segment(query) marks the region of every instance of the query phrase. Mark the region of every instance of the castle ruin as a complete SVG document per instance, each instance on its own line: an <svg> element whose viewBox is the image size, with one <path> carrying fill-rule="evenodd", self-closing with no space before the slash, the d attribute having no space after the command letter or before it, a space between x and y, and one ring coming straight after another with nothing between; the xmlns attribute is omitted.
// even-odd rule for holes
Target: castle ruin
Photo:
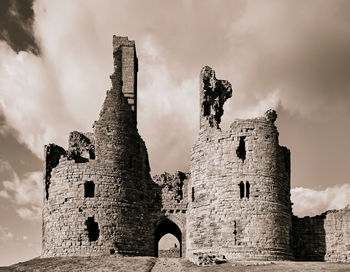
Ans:
<svg viewBox="0 0 350 272"><path fill-rule="evenodd" d="M220 126L224 102L232 96L232 86L227 80L217 80L214 70L207 66L202 69L200 75L200 132L191 152L190 174L179 171L173 174L165 173L151 177L147 149L137 129L137 83L138 61L134 42L125 37L113 37L114 72L110 77L113 85L107 92L98 120L93 123L93 132L85 133L74 131L69 134L68 150L51 143L45 147L45 168L44 173L42 257L106 255L158 256L158 242L167 233L173 234L179 241L180 247L179 254L197 263L204 255L221 256L229 260L318 260L350 262L350 206L342 210L330 211L315 217L298 218L292 214L292 204L290 200L290 151L285 147L279 145L276 124L277 113L270 109L261 117L243 120L235 119L228 131L221 131Z"/></svg>

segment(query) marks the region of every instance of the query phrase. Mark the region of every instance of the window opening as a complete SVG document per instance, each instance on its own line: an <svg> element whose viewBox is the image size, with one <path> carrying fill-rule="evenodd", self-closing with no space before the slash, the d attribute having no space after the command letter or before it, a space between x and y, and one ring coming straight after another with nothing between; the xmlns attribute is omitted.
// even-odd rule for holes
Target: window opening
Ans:
<svg viewBox="0 0 350 272"><path fill-rule="evenodd" d="M246 136L241 136L239 141L239 145L236 151L237 156L242 160L243 163L246 158L246 153L245 140Z"/></svg>
<svg viewBox="0 0 350 272"><path fill-rule="evenodd" d="M98 223L94 221L94 216L92 217L87 217L89 218L85 221L85 225L88 227L84 230L87 230L88 234L88 237L90 242L95 241L97 241L99 237L99 232Z"/></svg>
<svg viewBox="0 0 350 272"><path fill-rule="evenodd" d="M241 199L244 198L244 183L242 182L239 183L240 191L240 197Z"/></svg>
<svg viewBox="0 0 350 272"><path fill-rule="evenodd" d="M84 195L86 198L90 198L94 197L94 193L95 185L93 181L87 181L86 183L85 181L84 188Z"/></svg>
<svg viewBox="0 0 350 272"><path fill-rule="evenodd" d="M210 103L206 101L204 102L203 103L204 116L209 116L210 114Z"/></svg>
<svg viewBox="0 0 350 272"><path fill-rule="evenodd" d="M246 197L249 198L250 194L250 184L247 180L246 185Z"/></svg>
<svg viewBox="0 0 350 272"><path fill-rule="evenodd" d="M234 243L236 246L237 242L237 223L235 219L234 224L234 233L233 231L234 237Z"/></svg>
<svg viewBox="0 0 350 272"><path fill-rule="evenodd" d="M132 156L130 154L129 159L129 169L131 169L133 164Z"/></svg>

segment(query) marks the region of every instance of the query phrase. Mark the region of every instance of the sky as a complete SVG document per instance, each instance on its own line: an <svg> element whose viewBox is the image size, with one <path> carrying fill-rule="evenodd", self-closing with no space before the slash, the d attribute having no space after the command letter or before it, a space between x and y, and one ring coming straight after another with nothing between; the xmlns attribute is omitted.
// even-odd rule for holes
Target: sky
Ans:
<svg viewBox="0 0 350 272"><path fill-rule="evenodd" d="M291 178L293 211L297 216L315 215L330 209L340 209L350 203L349 157L350 109L350 2L337 0L254 1L158 0L143 1L41 0L2 0L0 4L0 246L0 266L30 259L41 254L41 221L43 150L44 144L55 143L67 148L69 132L75 130L84 132L92 131L92 124L97 118L107 90L111 87L109 76L113 72L112 35L126 36L135 41L139 62L138 85L138 129L148 148L152 174L189 170L190 149L196 138L199 126L199 72L203 66L210 65L216 72L217 78L229 80L233 87L233 97L225 103L221 127L225 131L235 118L248 118L262 116L267 109L274 108L278 114L277 124L280 143L291 150Z"/></svg>

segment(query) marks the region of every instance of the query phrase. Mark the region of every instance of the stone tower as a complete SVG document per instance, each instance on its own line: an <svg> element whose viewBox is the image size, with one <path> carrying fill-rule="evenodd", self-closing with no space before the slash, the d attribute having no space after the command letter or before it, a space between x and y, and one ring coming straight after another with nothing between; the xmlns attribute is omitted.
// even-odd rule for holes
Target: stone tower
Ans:
<svg viewBox="0 0 350 272"><path fill-rule="evenodd" d="M141 255L154 255L154 235L151 221L150 204L153 200L152 194L147 193L153 190L154 183L151 178L146 147L138 132L136 125L137 109L136 105L137 91L137 60L134 41L129 41L127 37L119 37L113 36L114 72L111 76L112 88L108 91L98 121L94 122L93 133L72 132L69 137L69 145L68 150L53 144L45 146L44 202L43 211L43 236L42 257L61 256L114 254Z"/></svg>
<svg viewBox="0 0 350 272"><path fill-rule="evenodd" d="M189 202L187 212L187 257L194 261L202 254L220 254L231 260L240 259L290 259L292 255L290 242L291 232L290 173L290 153L288 149L279 145L278 140L278 132L274 124L277 117L276 112L271 110L267 111L264 117L244 120L235 120L228 131L221 131L219 126L223 112L223 104L232 94L231 84L226 81L216 79L215 72L207 66L202 69L200 76L200 129L198 138L192 149L191 156L191 177L188 187Z"/></svg>

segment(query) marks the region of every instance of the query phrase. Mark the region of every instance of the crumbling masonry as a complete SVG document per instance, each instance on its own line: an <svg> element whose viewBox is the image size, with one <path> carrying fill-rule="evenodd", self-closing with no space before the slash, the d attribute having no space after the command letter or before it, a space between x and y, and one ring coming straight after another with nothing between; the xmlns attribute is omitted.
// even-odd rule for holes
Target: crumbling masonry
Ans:
<svg viewBox="0 0 350 272"><path fill-rule="evenodd" d="M191 151L190 173L177 172L173 174L166 173L151 177L146 146L137 129L137 81L138 61L134 42L125 37L113 36L114 72L111 76L112 86L108 91L98 120L93 124L93 132L83 133L75 131L69 134L68 150L53 144L45 146L45 155L42 257L101 255L130 255L157 256L159 239L169 232L180 241L179 255L198 263L205 257L235 260L318 260L350 262L350 206L342 210L330 211L315 217L298 218L292 215L290 196L290 150L278 144L278 133L275 123L277 116L276 111L268 110L265 116L246 120L234 120L228 131L221 131L220 124L224 102L232 96L232 87L228 81L216 79L214 70L207 66L202 69L200 75L200 129L198 138Z"/></svg>

